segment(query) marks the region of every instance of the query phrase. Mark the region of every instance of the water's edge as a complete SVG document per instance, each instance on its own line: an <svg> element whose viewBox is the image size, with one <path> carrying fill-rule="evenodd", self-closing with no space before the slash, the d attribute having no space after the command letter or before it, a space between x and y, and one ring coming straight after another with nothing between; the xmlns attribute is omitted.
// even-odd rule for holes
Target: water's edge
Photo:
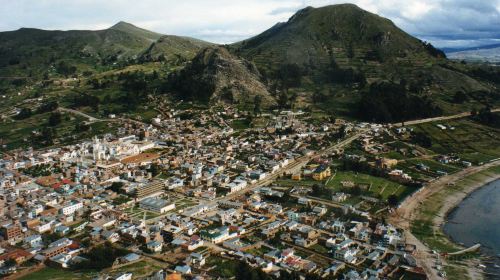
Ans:
<svg viewBox="0 0 500 280"><path fill-rule="evenodd" d="M468 247L478 243L482 245L480 249L481 253L490 257L485 264L487 267L486 273L500 274L500 259L497 257L500 253L500 178L486 183L468 193L459 203L448 210L445 215L446 219L441 228L444 234L454 243Z"/></svg>

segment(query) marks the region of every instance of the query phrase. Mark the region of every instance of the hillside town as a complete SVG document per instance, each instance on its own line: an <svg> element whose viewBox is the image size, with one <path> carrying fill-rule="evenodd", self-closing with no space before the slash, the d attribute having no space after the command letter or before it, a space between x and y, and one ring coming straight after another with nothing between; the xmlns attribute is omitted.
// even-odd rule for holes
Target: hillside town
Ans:
<svg viewBox="0 0 500 280"><path fill-rule="evenodd" d="M238 129L230 125L249 116L229 107L222 111L170 110L162 112L148 124L124 122L117 132L66 146L39 150L21 149L5 153L0 161L1 218L0 273L11 278L49 268L70 271L106 269L92 275L93 279L164 279L168 277L181 277L187 279L216 279L220 277L233 277L225 266L244 265L276 279L294 273L307 277L338 279L399 279L404 276L413 279L427 279L425 273L415 260L415 245L406 242L405 231L387 223L380 213L397 206L398 201L425 185L427 181L447 173L420 163L398 170L403 161L380 156L389 152L422 156L423 150L414 145L391 147L386 140L389 136L395 141L403 139L411 132L402 128L337 120L320 124L310 121L304 112L281 111L266 116L267 122L262 127ZM336 179L341 176L363 171L384 180L384 186L360 183L353 179ZM471 164L454 156L440 155L435 161L466 166ZM139 271L132 269L138 263L153 266L157 270Z"/></svg>

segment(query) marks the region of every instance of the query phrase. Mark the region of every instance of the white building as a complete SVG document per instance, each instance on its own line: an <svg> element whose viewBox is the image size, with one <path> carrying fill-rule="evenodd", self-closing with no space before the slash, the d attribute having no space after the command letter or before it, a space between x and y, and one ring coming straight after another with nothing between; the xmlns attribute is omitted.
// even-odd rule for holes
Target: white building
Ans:
<svg viewBox="0 0 500 280"><path fill-rule="evenodd" d="M228 190L229 188L229 193L231 193L239 191L247 187L247 182L243 180L236 179L234 181L227 185Z"/></svg>
<svg viewBox="0 0 500 280"><path fill-rule="evenodd" d="M74 201L71 201L65 205L60 209L61 213L67 216L73 215L75 212L83 208L83 203L78 201L72 200Z"/></svg>

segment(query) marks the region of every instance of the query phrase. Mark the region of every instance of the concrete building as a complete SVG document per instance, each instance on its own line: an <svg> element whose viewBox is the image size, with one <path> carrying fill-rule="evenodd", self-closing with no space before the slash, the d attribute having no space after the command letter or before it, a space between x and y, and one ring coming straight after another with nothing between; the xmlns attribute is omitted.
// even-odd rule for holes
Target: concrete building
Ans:
<svg viewBox="0 0 500 280"><path fill-rule="evenodd" d="M146 210L162 214L171 210L175 209L175 203L162 199L158 198L146 198L139 202L140 206L140 208Z"/></svg>
<svg viewBox="0 0 500 280"><path fill-rule="evenodd" d="M73 201L75 200L71 201L65 205L60 209L61 213L67 216L72 215L77 211L83 208L83 203L78 201Z"/></svg>
<svg viewBox="0 0 500 280"><path fill-rule="evenodd" d="M144 186L140 187L139 187L135 190L135 194L138 199L144 198L153 194L163 192L164 188L164 183L160 181L155 181L148 184Z"/></svg>

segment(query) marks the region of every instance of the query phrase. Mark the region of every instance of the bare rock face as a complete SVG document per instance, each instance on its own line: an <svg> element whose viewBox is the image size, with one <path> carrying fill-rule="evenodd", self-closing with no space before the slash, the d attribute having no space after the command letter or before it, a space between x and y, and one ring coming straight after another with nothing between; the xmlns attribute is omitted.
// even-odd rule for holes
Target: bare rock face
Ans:
<svg viewBox="0 0 500 280"><path fill-rule="evenodd" d="M231 54L223 47L217 47L208 47L199 52L191 62L181 71L172 75L170 79L173 91L183 98L201 102L207 102L211 104L221 103L227 103L241 105L247 107L253 106L257 98L263 108L270 107L276 105L276 101L271 95L262 81L261 76L255 65L248 61L237 57Z"/></svg>

